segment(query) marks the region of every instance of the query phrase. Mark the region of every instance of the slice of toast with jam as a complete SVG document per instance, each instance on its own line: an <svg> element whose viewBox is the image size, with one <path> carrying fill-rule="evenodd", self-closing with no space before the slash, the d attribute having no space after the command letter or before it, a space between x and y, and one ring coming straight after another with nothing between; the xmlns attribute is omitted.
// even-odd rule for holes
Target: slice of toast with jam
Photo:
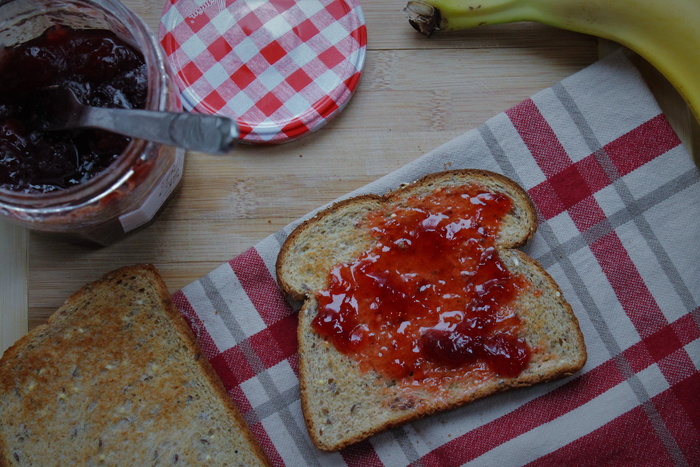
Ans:
<svg viewBox="0 0 700 467"><path fill-rule="evenodd" d="M302 300L298 331L302 406L310 436L320 450L333 451L362 440L385 429L515 387L525 386L570 375L582 368L587 358L584 340L575 316L552 277L534 260L516 249L532 237L537 227L536 211L525 190L503 175L479 170L458 170L432 174L383 196L366 195L338 202L297 227L284 243L275 266L280 286L292 299Z"/></svg>

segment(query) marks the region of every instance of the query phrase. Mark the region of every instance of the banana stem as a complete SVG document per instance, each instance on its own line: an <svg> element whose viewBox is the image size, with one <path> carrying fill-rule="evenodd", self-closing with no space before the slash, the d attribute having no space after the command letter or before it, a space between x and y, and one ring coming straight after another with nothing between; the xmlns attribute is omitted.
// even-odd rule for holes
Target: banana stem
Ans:
<svg viewBox="0 0 700 467"><path fill-rule="evenodd" d="M434 6L430 0L422 1L409 1L404 11L408 17L411 25L424 35L428 36L439 30L457 30L495 24L534 20L534 12L527 0L467 0L459 2L441 2L439 7Z"/></svg>

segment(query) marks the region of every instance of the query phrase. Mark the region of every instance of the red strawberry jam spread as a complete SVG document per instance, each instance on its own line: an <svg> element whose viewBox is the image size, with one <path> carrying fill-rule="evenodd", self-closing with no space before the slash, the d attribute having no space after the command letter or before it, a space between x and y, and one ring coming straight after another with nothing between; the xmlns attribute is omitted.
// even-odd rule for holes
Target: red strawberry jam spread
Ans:
<svg viewBox="0 0 700 467"><path fill-rule="evenodd" d="M399 206L390 205L369 215L364 226L370 229L377 243L354 261L338 265L331 271L327 288L316 293L320 311L313 322L313 328L332 342L340 352L356 357L364 368L371 368L394 379L421 381L465 373L465 369L476 368L505 377L515 377L528 365L531 349L518 335L521 324L511 305L521 291L529 286L528 279L510 272L499 257L494 244L502 219L512 208L512 200L504 194L492 193L477 185L440 188L426 197L411 197Z"/></svg>
<svg viewBox="0 0 700 467"><path fill-rule="evenodd" d="M64 85L74 91L81 102L98 107L129 108L145 108L147 93L147 71L143 55L108 30L76 30L63 26L53 26L35 39L0 50L0 188L23 192L49 192L64 189L84 182L105 169L124 151L131 138L95 129L84 129L61 131L40 131L34 122L45 106L37 90L50 85Z"/></svg>

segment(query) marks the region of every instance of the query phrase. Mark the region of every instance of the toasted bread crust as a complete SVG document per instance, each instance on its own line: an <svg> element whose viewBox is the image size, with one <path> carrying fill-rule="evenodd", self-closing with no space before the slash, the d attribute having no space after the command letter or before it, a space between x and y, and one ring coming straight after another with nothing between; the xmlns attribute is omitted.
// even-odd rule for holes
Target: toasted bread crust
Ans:
<svg viewBox="0 0 700 467"><path fill-rule="evenodd" d="M337 202L296 227L283 244L277 258L276 265L276 274L281 289L291 298L295 300L303 300L312 290L299 284L294 277L290 275L286 269L300 254L308 254L309 245L305 245L302 236L324 236L325 232L310 232L315 228L323 225L324 220L338 213L348 210L358 210L358 214L365 213L384 202L384 197L372 194L368 194ZM295 246L299 246L297 251L292 250ZM344 227L349 229L353 227L349 225Z"/></svg>
<svg viewBox="0 0 700 467"><path fill-rule="evenodd" d="M221 454L232 464L270 465L264 453L253 437L222 383L200 349L191 330L173 303L165 284L153 265L135 265L114 271L74 293L44 324L34 329L7 350L0 361L0 418L9 422L0 424L0 465L22 465L26 462L67 464L104 461L119 464L155 462L159 457L162 462L192 462Z"/></svg>
<svg viewBox="0 0 700 467"><path fill-rule="evenodd" d="M223 406L237 427L244 439L245 445L262 465L270 465L266 455L249 429L246 422L226 390L220 378L207 358L205 358L192 330L174 304L171 296L165 283L155 267L149 264L144 266L152 273L152 280L157 283L157 289L165 310L178 332L187 337L184 341L191 354L195 356L195 362L208 378L218 398L218 402ZM121 272L136 273L142 266L125 267Z"/></svg>
<svg viewBox="0 0 700 467"><path fill-rule="evenodd" d="M555 281L536 261L514 248L522 245L533 236L537 226L536 211L527 193L513 181L501 175L481 170L458 170L432 174L383 196L368 195L342 201L321 212L295 229L282 247L276 267L281 288L292 298L304 301L300 314L298 329L301 403L309 434L317 447L324 451L335 451L392 427L445 410L454 408L498 392L566 376L578 371L586 362L585 344L576 318ZM358 363L341 353L331 344L312 329L311 324L318 311L313 292L324 287L328 272L336 264L353 260L371 244L372 238L360 225L365 214L387 202L396 205L411 196L424 196L438 188L475 183L494 191L505 193L513 199L514 207L505 220L497 244L501 257L510 269L526 275L533 285L532 290L526 291L518 300L524 310L520 313L526 340L535 350L532 362L521 375L515 378L494 377L483 382L468 374L446 381L440 390L413 387L407 388L372 371L361 371Z"/></svg>

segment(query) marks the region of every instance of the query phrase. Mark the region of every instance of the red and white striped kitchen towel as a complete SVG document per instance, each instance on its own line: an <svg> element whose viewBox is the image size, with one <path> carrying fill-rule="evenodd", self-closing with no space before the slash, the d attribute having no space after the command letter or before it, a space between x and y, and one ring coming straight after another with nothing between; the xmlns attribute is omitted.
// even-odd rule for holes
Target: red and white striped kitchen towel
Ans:
<svg viewBox="0 0 700 467"><path fill-rule="evenodd" d="M700 174L638 73L624 53L617 53L575 74L357 192L382 192L427 173L448 168L480 168L504 173L526 188L537 206L542 225L524 251L539 261L561 286L581 324L590 357L582 372L570 378L501 394L394 429L336 453L322 453L313 446L307 434L299 403L296 315L275 285L274 265L279 247L293 224L174 294L177 305L190 323L205 352L274 465L429 466L484 465L700 465Z"/></svg>

